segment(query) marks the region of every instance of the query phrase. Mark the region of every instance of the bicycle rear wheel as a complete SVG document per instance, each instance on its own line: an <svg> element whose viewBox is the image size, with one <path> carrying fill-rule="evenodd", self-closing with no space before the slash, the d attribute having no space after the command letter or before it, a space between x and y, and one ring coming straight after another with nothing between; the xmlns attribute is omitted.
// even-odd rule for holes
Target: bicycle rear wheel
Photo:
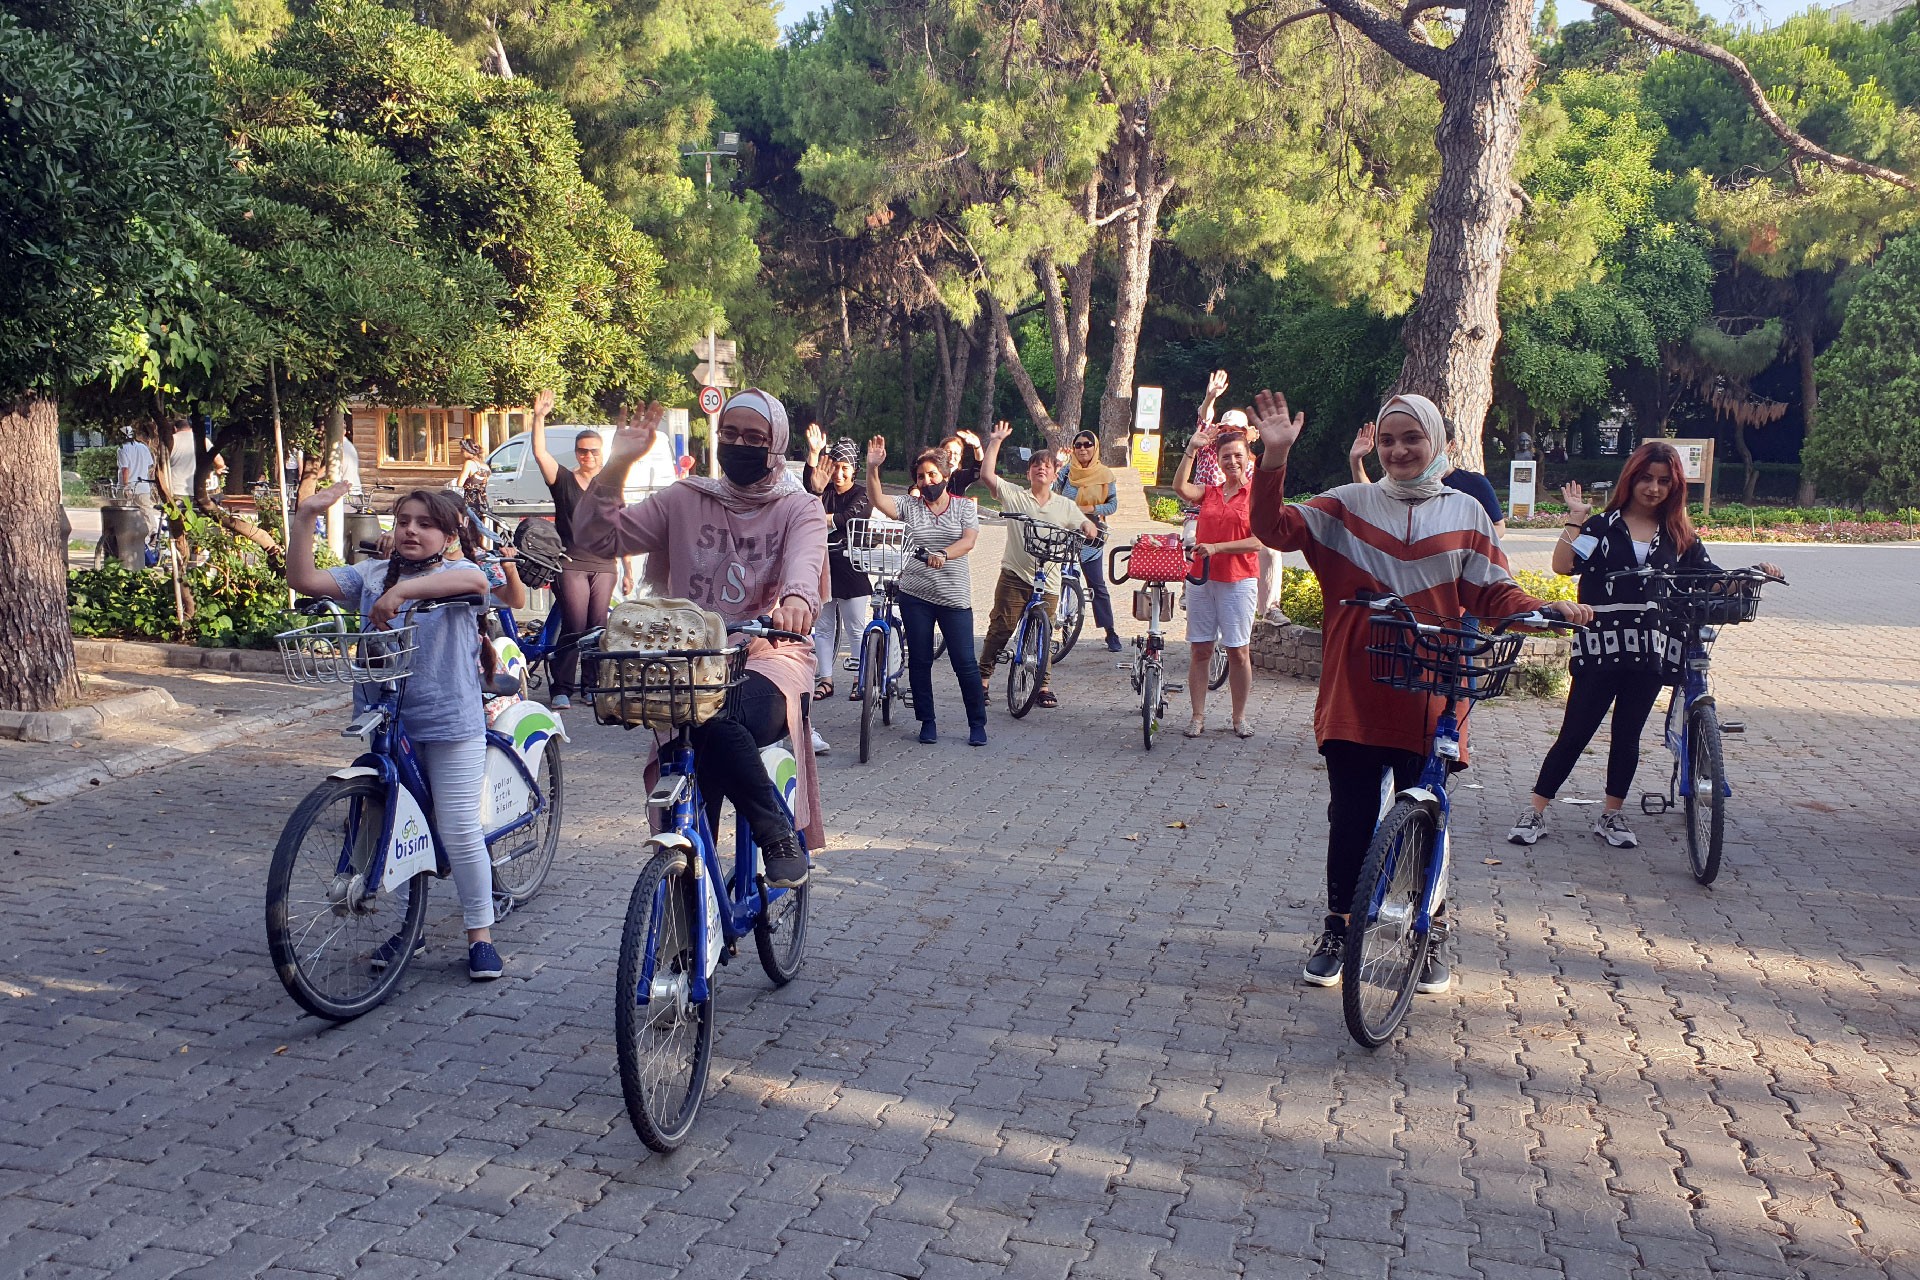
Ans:
<svg viewBox="0 0 1920 1280"><path fill-rule="evenodd" d="M1691 766L1691 784L1684 797L1687 848L1692 874L1701 885L1710 885L1718 876L1722 860L1725 810L1723 744L1715 706L1702 701L1689 711L1688 737Z"/></svg>
<svg viewBox="0 0 1920 1280"><path fill-rule="evenodd" d="M869 762L875 721L881 713L881 690L886 684L886 634L879 629L870 629L863 634L861 645L860 681L861 692L859 763Z"/></svg>
<svg viewBox="0 0 1920 1280"><path fill-rule="evenodd" d="M363 875L379 851L387 793L385 784L375 777L328 778L297 806L277 843L268 876L265 908L267 940L276 972L291 997L309 1013L334 1021L348 1021L381 1004L401 982L424 926L428 881L423 873L392 891L366 896ZM391 939L397 942L385 967L373 968L374 953ZM351 871L340 873L343 854Z"/></svg>
<svg viewBox="0 0 1920 1280"><path fill-rule="evenodd" d="M535 777L546 803L541 813L526 827L505 838L513 845L502 860L493 863L493 887L496 894L507 899L514 908L534 898L549 874L556 854L564 799L564 782L561 758L561 740L556 737L545 741Z"/></svg>
<svg viewBox="0 0 1920 1280"><path fill-rule="evenodd" d="M1085 597L1081 582L1070 579L1064 583L1057 607L1053 644L1052 661L1058 663L1070 653L1082 631L1085 615Z"/></svg>
<svg viewBox="0 0 1920 1280"><path fill-rule="evenodd" d="M1151 751L1160 723L1160 704L1162 697L1162 675L1157 667L1149 666L1141 678L1140 685L1142 694L1141 711L1144 749Z"/></svg>
<svg viewBox="0 0 1920 1280"><path fill-rule="evenodd" d="M1412 1002L1428 948L1429 933L1414 927L1425 893L1429 862L1435 854L1436 823L1431 810L1415 801L1398 800L1377 829L1358 878L1349 917L1342 974L1342 1002L1348 1029L1355 1040L1369 1049L1377 1048L1398 1029Z"/></svg>
<svg viewBox="0 0 1920 1280"><path fill-rule="evenodd" d="M621 941L616 1000L616 1033L622 1091L633 1127L646 1146L662 1154L676 1149L690 1132L702 1102L710 1064L713 1030L712 981L707 1001L696 1003L691 999L691 979L701 960L694 950L694 915L700 908L686 853L662 848L648 861L632 891ZM640 1002L642 976L649 957L653 963L646 1004Z"/></svg>
<svg viewBox="0 0 1920 1280"><path fill-rule="evenodd" d="M1033 706L1038 696L1044 648L1049 643L1044 613L1036 606L1029 607L1023 615L1013 638L1007 688L1007 703L1010 713L1017 718L1024 717Z"/></svg>
<svg viewBox="0 0 1920 1280"><path fill-rule="evenodd" d="M1223 644L1215 643L1209 662L1207 677L1207 686L1210 691L1217 691L1227 682L1229 668L1227 651Z"/></svg>

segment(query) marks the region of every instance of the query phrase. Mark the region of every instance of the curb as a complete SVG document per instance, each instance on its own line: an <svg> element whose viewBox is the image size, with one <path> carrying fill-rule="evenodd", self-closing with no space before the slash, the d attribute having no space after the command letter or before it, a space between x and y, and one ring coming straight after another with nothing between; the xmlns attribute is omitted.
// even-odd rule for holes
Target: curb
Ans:
<svg viewBox="0 0 1920 1280"><path fill-rule="evenodd" d="M208 730L183 736L174 742L126 751L99 761L36 779L0 797L0 816L9 816L47 806L113 780L120 780L237 742L264 731L295 725L348 706L349 695L343 693L307 704L236 720Z"/></svg>
<svg viewBox="0 0 1920 1280"><path fill-rule="evenodd" d="M130 685L123 682L99 681L127 690L122 694L68 710L48 712L0 711L0 737L43 743L69 742L76 737L92 734L107 720L172 710L178 705L169 692L161 688Z"/></svg>
<svg viewBox="0 0 1920 1280"><path fill-rule="evenodd" d="M76 661L83 664L104 664L269 673L279 674L284 668L278 650L206 648L198 646L136 641L75 639L73 643Z"/></svg>

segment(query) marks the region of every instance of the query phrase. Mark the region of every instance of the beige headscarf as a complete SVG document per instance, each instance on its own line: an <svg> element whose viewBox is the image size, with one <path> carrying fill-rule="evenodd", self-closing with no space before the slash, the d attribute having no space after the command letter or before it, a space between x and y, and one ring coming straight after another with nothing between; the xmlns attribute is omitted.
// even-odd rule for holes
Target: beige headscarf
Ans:
<svg viewBox="0 0 1920 1280"><path fill-rule="evenodd" d="M750 513L791 492L804 492L785 467L785 456L790 436L789 417L779 399L757 388L748 388L728 401L722 415L740 408L755 413L769 424L769 472L761 479L748 486L736 485L724 475L717 477L688 477L685 482L719 500L728 510L737 514Z"/></svg>
<svg viewBox="0 0 1920 1280"><path fill-rule="evenodd" d="M1422 501L1439 495L1447 490L1442 478L1453 468L1447 453L1444 418L1436 405L1423 395L1409 394L1390 397L1381 407L1375 421L1383 422L1390 413L1399 412L1412 416L1420 423L1433 448L1433 459L1418 477L1410 481L1399 481L1387 473L1380 482L1381 489L1393 497L1410 502Z"/></svg>

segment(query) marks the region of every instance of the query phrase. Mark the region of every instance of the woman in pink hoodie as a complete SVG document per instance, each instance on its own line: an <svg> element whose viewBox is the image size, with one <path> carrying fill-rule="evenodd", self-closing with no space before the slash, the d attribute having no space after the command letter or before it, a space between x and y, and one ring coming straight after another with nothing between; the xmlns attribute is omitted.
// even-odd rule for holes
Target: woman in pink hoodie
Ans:
<svg viewBox="0 0 1920 1280"><path fill-rule="evenodd" d="M646 577L655 594L686 598L733 624L768 615L776 628L809 636L820 605L828 527L822 507L784 468L790 426L782 403L762 390L749 389L732 398L721 415L716 441L721 477L687 477L631 507L624 505L625 474L649 449L666 413L654 403L618 428L605 467L588 488L574 516L574 539L588 555L648 555ZM812 851L823 846L816 771L804 724L803 698L811 691L815 660L811 644L753 641L744 681L729 713L693 730L698 780L714 820L722 798L733 800L763 852L768 885L791 888L805 882L809 864L757 752L791 733L799 772L796 821Z"/></svg>

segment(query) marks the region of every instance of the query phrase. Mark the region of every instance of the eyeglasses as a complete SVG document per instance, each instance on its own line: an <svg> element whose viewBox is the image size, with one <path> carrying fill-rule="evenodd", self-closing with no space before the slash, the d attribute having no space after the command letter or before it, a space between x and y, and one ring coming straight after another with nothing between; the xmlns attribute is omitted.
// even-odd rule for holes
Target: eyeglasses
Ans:
<svg viewBox="0 0 1920 1280"><path fill-rule="evenodd" d="M601 456L601 449L583 448L577 448L575 451L578 456L593 457Z"/></svg>
<svg viewBox="0 0 1920 1280"><path fill-rule="evenodd" d="M1076 449L1090 449L1095 447L1095 442L1091 441L1076 441L1072 447Z"/></svg>

